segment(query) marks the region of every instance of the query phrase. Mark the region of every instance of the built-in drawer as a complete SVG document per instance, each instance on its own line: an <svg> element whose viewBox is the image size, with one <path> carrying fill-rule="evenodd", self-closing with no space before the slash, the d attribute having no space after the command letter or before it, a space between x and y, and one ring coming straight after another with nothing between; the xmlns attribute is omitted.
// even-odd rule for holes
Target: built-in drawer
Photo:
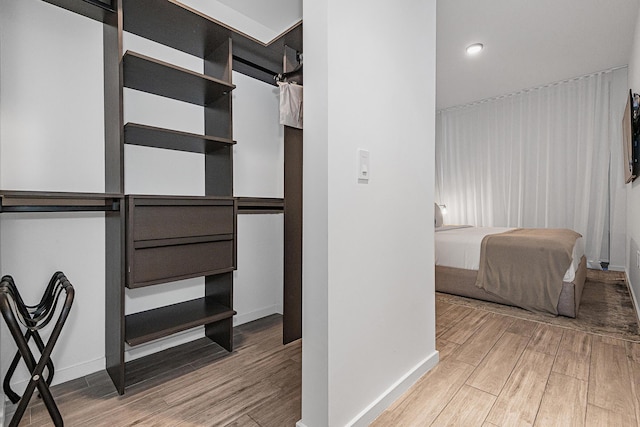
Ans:
<svg viewBox="0 0 640 427"><path fill-rule="evenodd" d="M126 287L135 288L194 277L218 274L233 271L235 267L236 255L236 222L237 202L232 198L202 197L126 196L127 271L126 278Z"/></svg>
<svg viewBox="0 0 640 427"><path fill-rule="evenodd" d="M133 215L133 237L134 241L200 236L223 234L234 234L234 208L232 203L228 205L166 206L136 206Z"/></svg>
<svg viewBox="0 0 640 427"><path fill-rule="evenodd" d="M135 249L133 260L133 282L130 287L138 287L166 281L219 273L234 270L234 244L233 240L220 241L153 247Z"/></svg>

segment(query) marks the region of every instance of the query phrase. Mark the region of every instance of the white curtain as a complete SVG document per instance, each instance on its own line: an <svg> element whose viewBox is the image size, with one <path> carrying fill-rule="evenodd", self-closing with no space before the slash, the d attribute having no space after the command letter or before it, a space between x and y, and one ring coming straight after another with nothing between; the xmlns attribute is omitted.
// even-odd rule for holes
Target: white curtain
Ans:
<svg viewBox="0 0 640 427"><path fill-rule="evenodd" d="M608 239L610 147L621 147L621 143L612 143L621 125L621 116L611 113L613 78L626 77L626 73L607 71L462 107L438 111L436 146L436 202L448 206L444 223L483 226L570 228L584 235L588 261L595 264L602 260L603 239Z"/></svg>

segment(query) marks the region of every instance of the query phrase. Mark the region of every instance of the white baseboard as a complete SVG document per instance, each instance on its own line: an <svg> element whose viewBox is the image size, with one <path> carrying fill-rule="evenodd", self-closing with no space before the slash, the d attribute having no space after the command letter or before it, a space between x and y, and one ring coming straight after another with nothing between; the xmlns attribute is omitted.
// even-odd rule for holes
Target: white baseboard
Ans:
<svg viewBox="0 0 640 427"><path fill-rule="evenodd" d="M439 351L434 352L410 370L404 375L355 417L351 421L346 424L346 427L362 427L370 425L377 417L403 394L423 376L427 372L437 365L439 358ZM307 427L301 419L296 423L296 427Z"/></svg>
<svg viewBox="0 0 640 427"><path fill-rule="evenodd" d="M95 360L81 363L73 366L62 368L55 367L55 371L52 383L52 385L56 385L62 383L76 379L105 369L106 363L104 358L100 358ZM26 387L29 379L26 375L26 369L25 372L17 381L11 381L11 386L19 395Z"/></svg>
<svg viewBox="0 0 640 427"><path fill-rule="evenodd" d="M274 304L270 306L266 307L247 313L242 313L235 316L233 322L234 326L238 326L256 320L266 317L273 314L282 314L283 310L281 305Z"/></svg>
<svg viewBox="0 0 640 427"><path fill-rule="evenodd" d="M625 279L627 286L628 289L631 295L632 301L633 304L636 312L637 318L640 319L640 305L638 302L637 296L635 295L633 287L631 284L629 277L630 277L629 272L625 270Z"/></svg>
<svg viewBox="0 0 640 427"><path fill-rule="evenodd" d="M435 351L430 355L405 374L361 412L348 423L347 426L362 427L370 425L377 417L414 384L427 372L437 365L439 358L439 352ZM303 423L298 426L303 427Z"/></svg>
<svg viewBox="0 0 640 427"><path fill-rule="evenodd" d="M105 369L106 361L104 357L92 361L86 362L70 367L60 369L56 369L54 377L53 385L66 382L75 379L83 377Z"/></svg>
<svg viewBox="0 0 640 427"><path fill-rule="evenodd" d="M626 268L625 266L609 265L607 270L621 272L626 272Z"/></svg>

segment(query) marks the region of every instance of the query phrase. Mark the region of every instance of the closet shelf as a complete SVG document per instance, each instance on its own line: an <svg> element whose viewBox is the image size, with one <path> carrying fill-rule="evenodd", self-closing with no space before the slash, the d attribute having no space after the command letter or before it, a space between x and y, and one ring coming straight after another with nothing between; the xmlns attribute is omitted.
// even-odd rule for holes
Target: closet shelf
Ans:
<svg viewBox="0 0 640 427"><path fill-rule="evenodd" d="M284 212L284 199L280 198L243 197L238 197L238 214L278 214Z"/></svg>
<svg viewBox="0 0 640 427"><path fill-rule="evenodd" d="M114 17L116 11L113 2L116 0L43 0L49 3L103 23Z"/></svg>
<svg viewBox="0 0 640 427"><path fill-rule="evenodd" d="M134 123L127 123L124 127L124 142L127 144L159 148L204 154L237 143L231 139L190 133L151 126Z"/></svg>
<svg viewBox="0 0 640 427"><path fill-rule="evenodd" d="M218 79L201 74L128 50L123 57L124 83L125 87L201 106L207 106L223 96L228 95L236 86Z"/></svg>
<svg viewBox="0 0 640 427"><path fill-rule="evenodd" d="M137 280L133 279L125 284L128 289L135 289L183 280L201 277L211 276L226 273L230 273L237 269L235 266L224 266L224 267L201 271L191 272L183 274L177 274L173 276L166 274L159 278L155 278L148 280ZM232 261L227 262L227 258L221 261L230 264ZM210 249L205 246L204 250ZM214 252L216 249L214 246L213 248ZM142 274L150 274L145 272ZM188 254L193 256L193 253Z"/></svg>
<svg viewBox="0 0 640 427"><path fill-rule="evenodd" d="M205 297L133 314L127 315L125 319L125 341L132 346L138 345L185 330L230 318L237 313L234 310L219 303L210 298Z"/></svg>
<svg viewBox="0 0 640 427"><path fill-rule="evenodd" d="M213 46L218 46L221 40L231 39L233 47L233 69L249 76L275 85L273 77L283 71L282 58L285 45L299 52L303 52L302 39L302 23L298 23L267 43L262 42L230 27L198 11L171 0L123 0L123 22L124 30L201 58L206 59L213 53Z"/></svg>
<svg viewBox="0 0 640 427"><path fill-rule="evenodd" d="M87 211L119 211L121 202L124 196L120 194L98 193L56 192L16 191L0 191L0 212L62 212Z"/></svg>
<svg viewBox="0 0 640 427"><path fill-rule="evenodd" d="M147 248L171 246L184 245L198 243L215 242L219 241L234 240L234 234L219 234L217 235L206 236L186 237L163 239L143 240L134 242L134 249L143 249Z"/></svg>

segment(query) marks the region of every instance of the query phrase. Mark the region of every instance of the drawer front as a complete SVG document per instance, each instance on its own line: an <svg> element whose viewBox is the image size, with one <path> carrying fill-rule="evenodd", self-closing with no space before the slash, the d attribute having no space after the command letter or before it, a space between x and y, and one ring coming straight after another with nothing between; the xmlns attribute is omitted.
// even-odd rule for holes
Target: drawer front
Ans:
<svg viewBox="0 0 640 427"><path fill-rule="evenodd" d="M133 215L133 240L136 241L213 235L234 233L234 213L233 206L199 206L136 206Z"/></svg>
<svg viewBox="0 0 640 427"><path fill-rule="evenodd" d="M131 275L133 282L128 284L132 288L207 274L220 270L234 268L234 249L233 240L222 240L224 241L209 242L169 246L153 247L140 249L136 249L134 253L133 268Z"/></svg>

